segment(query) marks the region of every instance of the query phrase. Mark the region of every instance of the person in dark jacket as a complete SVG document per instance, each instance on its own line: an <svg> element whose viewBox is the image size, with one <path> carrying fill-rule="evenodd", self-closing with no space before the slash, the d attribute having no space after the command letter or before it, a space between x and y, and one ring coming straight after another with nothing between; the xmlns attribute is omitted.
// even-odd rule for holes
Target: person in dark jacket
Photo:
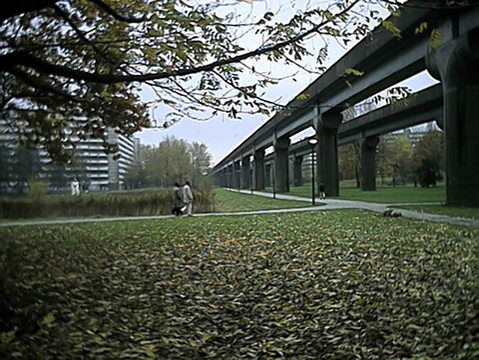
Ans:
<svg viewBox="0 0 479 360"><path fill-rule="evenodd" d="M325 199L326 199L325 188L325 184L321 182L319 184L319 189L318 187L319 192L319 196L320 200Z"/></svg>
<svg viewBox="0 0 479 360"><path fill-rule="evenodd" d="M185 206L185 204L182 197L182 190L179 184L179 183L176 182L173 189L173 193L174 207L172 211L172 215L178 216L183 215L181 208Z"/></svg>

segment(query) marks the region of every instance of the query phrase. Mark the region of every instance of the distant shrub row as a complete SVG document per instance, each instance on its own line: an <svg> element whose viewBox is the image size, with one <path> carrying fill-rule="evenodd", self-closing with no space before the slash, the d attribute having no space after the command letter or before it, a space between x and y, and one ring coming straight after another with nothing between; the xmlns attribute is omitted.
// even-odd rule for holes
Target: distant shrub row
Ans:
<svg viewBox="0 0 479 360"><path fill-rule="evenodd" d="M12 198L4 198L0 200L0 218L8 219L58 217L116 216L142 216L165 215L170 214L173 207L173 200L171 192L164 190L149 190L138 192L92 193L79 196L42 196L16 199ZM214 194L210 192L195 192L194 212L199 213L211 212L214 206Z"/></svg>

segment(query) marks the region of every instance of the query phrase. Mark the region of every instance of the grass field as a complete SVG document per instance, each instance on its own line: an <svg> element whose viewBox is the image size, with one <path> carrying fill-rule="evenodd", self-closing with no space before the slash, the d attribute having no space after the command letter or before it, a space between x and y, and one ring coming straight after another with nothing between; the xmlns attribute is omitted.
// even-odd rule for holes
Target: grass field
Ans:
<svg viewBox="0 0 479 360"><path fill-rule="evenodd" d="M479 331L477 302L479 269L478 248L479 231L400 218L386 218L355 210L229 217L187 218L65 226L15 227L0 229L0 307L0 358L141 358L195 359L200 358L237 358L364 359L409 358L471 359L479 357Z"/></svg>
<svg viewBox="0 0 479 360"><path fill-rule="evenodd" d="M244 194L236 192L224 190L225 189L215 189L215 207L214 211L219 213L230 212L252 211L263 210L281 209L311 206L311 204L307 202L302 202L267 198L259 196L253 196L249 194Z"/></svg>
<svg viewBox="0 0 479 360"><path fill-rule="evenodd" d="M469 218L479 220L479 208L454 207L447 206L441 205L409 205L405 206L396 206L394 207L407 209L409 210L435 214L444 215L455 217Z"/></svg>
<svg viewBox="0 0 479 360"><path fill-rule="evenodd" d="M339 199L350 200L355 200L368 202L387 203L411 203L432 202L445 203L445 186L440 186L429 188L425 188L409 186L385 187L378 187L376 192L364 192L360 189L355 187L350 187L350 182L347 182L343 187L343 181L340 185L340 194ZM311 184L307 183L300 187L290 187L290 192L287 194L311 198L312 193ZM269 188L265 190L272 193L272 188Z"/></svg>
<svg viewBox="0 0 479 360"><path fill-rule="evenodd" d="M377 188L377 191L371 192L365 192L357 188L340 188L340 199L356 200L369 202L386 203L411 203L434 202L442 203L445 202L445 186L439 186L431 188L425 188L409 186L398 186L396 187L383 187Z"/></svg>

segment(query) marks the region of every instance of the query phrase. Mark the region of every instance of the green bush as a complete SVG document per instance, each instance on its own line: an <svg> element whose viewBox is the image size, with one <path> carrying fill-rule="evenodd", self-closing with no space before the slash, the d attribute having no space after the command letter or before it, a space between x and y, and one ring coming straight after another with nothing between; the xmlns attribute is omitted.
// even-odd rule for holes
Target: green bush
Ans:
<svg viewBox="0 0 479 360"><path fill-rule="evenodd" d="M28 196L33 199L38 200L45 200L47 197L48 192L48 188L44 182L34 180L30 180L28 183L29 187L29 191Z"/></svg>
<svg viewBox="0 0 479 360"><path fill-rule="evenodd" d="M74 197L70 196L39 196L15 199L5 198L0 200L0 217L7 219L32 218L55 217L77 217L100 216L141 216L170 215L173 207L173 198L170 191L149 189L144 191L106 193L92 193ZM214 193L193 191L195 197L194 212L198 213L211 212L214 207Z"/></svg>

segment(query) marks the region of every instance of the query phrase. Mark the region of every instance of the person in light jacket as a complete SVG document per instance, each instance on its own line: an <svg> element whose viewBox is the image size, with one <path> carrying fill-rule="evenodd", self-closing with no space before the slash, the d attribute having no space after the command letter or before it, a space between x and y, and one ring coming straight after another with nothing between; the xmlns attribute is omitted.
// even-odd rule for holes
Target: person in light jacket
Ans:
<svg viewBox="0 0 479 360"><path fill-rule="evenodd" d="M72 196L76 196L80 195L80 184L77 178L75 177L73 181L71 183L71 194Z"/></svg>
<svg viewBox="0 0 479 360"><path fill-rule="evenodd" d="M183 187L183 201L186 205L185 208L186 206L187 215L190 216L192 215L192 211L193 203L194 198L192 193L189 181L186 181L185 185Z"/></svg>

